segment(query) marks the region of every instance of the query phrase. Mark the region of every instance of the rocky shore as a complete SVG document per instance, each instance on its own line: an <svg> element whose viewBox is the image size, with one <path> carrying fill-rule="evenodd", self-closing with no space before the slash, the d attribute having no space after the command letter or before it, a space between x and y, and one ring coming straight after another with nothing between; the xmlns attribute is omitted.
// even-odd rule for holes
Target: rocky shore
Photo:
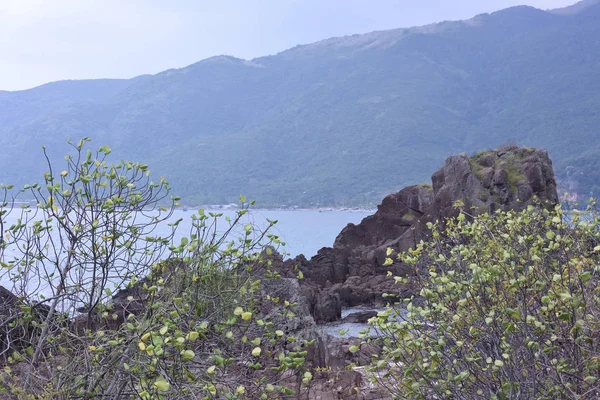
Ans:
<svg viewBox="0 0 600 400"><path fill-rule="evenodd" d="M555 178L551 160L545 150L511 146L484 152L471 157L464 154L449 157L442 168L432 175L431 183L407 187L384 198L374 214L363 219L359 225L349 224L337 236L333 247L324 247L309 259L302 255L285 261L277 252L269 257L271 267L285 279L296 279L299 270L303 277L297 288L305 305L317 326L342 320L342 309L350 307L381 307L390 302L390 294L400 299L418 295L419 287L409 279L420 271L397 260L394 256L411 248L429 236L428 222L442 222L447 218L457 216L461 210L471 215L498 210L521 210L532 204L543 207L554 207L558 202ZM344 338L316 329L317 343L312 361L314 367L327 367L328 372L320 375L311 389L309 399L388 399L377 388L371 387L365 379L364 368L370 361L371 355L378 352L376 346L363 346L358 353L349 352L350 345L361 341L353 337ZM346 316L343 322L364 324L375 314L372 310ZM394 276L407 277L408 283L396 284ZM389 254L394 262L390 265L383 265Z"/></svg>
<svg viewBox="0 0 600 400"><path fill-rule="evenodd" d="M295 318L284 321L279 329L308 340L315 339L315 345L307 357L315 377L307 392L298 398L329 400L342 399L388 399L377 388L371 387L365 377L364 368L371 360L371 355L379 352L375 345L362 346L360 351L351 353L350 348L360 340L352 337L337 337L318 327L323 324L341 321L343 308L364 306L366 310L346 316L343 322L363 324L377 312L372 309L385 306L390 300L385 294L397 299L418 295L419 287L411 278L420 272L396 259L395 255L414 247L419 241L428 239L427 222L443 222L446 218L456 216L461 210L470 215L498 210L518 210L533 204L545 207L554 206L558 201L555 178L550 158L545 150L509 146L497 150L484 152L471 157L464 154L449 157L442 168L433 174L430 184L410 186L384 198L374 214L365 218L358 224L348 224L337 237L333 247L325 247L309 258L302 255L286 260L276 252L265 253L266 261L253 270L253 274L262 278L260 288L266 296L277 296L296 305ZM115 294L113 301L123 312L123 317L113 323L123 323L126 313L135 313L144 308L144 299L131 287ZM4 322L19 313L19 298L0 286L0 318ZM32 334L29 326L22 329L1 332L0 351L18 345L18 340ZM407 283L397 284L393 276L407 277ZM281 277L275 279L266 277L266 271L275 272ZM265 315L274 315L274 309L266 308L259 311ZM390 257L393 263L385 262Z"/></svg>

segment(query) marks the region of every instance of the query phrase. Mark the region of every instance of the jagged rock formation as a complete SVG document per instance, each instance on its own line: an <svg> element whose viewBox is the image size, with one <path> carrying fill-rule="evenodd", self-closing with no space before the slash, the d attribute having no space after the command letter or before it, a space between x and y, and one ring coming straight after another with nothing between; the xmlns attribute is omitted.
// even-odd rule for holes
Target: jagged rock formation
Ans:
<svg viewBox="0 0 600 400"><path fill-rule="evenodd" d="M349 224L339 234L332 248L323 248L308 261L303 255L279 264L279 271L290 277L295 266L304 273L303 290L311 305L311 311L317 323L339 320L342 306L373 305L383 302L382 293L393 293L403 298L415 294L416 287L410 284L398 285L387 274L389 270L394 275L408 276L414 272L410 267L398 262L384 268L387 248L392 248L396 254L414 246L428 235L426 223L455 216L462 210L471 214L500 210L521 209L530 204L538 204L552 206L558 202L555 179L551 160L545 150L513 146L506 146L497 150L481 152L471 158L464 154L449 157L442 168L432 175L432 185L410 186L383 199L375 214L365 218L359 225Z"/></svg>

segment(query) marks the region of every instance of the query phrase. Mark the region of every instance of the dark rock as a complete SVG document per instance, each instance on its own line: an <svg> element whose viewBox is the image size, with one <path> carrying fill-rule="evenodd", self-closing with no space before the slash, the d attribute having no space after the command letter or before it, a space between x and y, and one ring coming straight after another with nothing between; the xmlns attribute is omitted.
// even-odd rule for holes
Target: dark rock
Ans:
<svg viewBox="0 0 600 400"><path fill-rule="evenodd" d="M464 210L471 214L513 209L520 210L533 203L551 207L558 202L552 163L545 150L506 146L498 150L484 152L470 158L464 153L446 159L443 167L432 175L432 185L411 186L385 197L374 214L363 219L360 224L348 224L336 238L333 248L323 248L309 260L300 256L293 260L277 260L272 263L282 276L293 277L299 269L305 278L302 282L303 291L309 300L311 312L318 322L328 322L340 317L340 306L375 305L386 303L382 295L386 293L402 297L415 296L419 290L414 284L396 285L393 279L386 276L388 272L396 276L410 277L416 273L411 267L398 261L396 255L416 246L419 241L428 239L427 222L444 221ZM392 264L385 263L388 258L392 260Z"/></svg>
<svg viewBox="0 0 600 400"><path fill-rule="evenodd" d="M13 350L21 351L32 346L39 334L40 328L47 318L49 311L49 307L41 303L31 302L26 299L20 298L4 287L0 285L0 361L5 362L7 358L11 355ZM62 315L56 313L54 318L50 323L60 323Z"/></svg>
<svg viewBox="0 0 600 400"><path fill-rule="evenodd" d="M316 255L312 257L309 264L310 268L305 271L305 277L307 274L314 281L321 286L325 286L327 282L334 283L341 282L345 280L348 274L348 256L347 252L332 248L321 248Z"/></svg>
<svg viewBox="0 0 600 400"><path fill-rule="evenodd" d="M485 190L482 183L473 171L469 158L464 154L449 157L445 162L443 169L442 179L438 180L434 185L434 205L428 210L431 215L439 219L456 216L460 210L455 206L457 200L461 200L464 204L465 209L469 210L472 207L479 207L483 205L479 197L480 192Z"/></svg>
<svg viewBox="0 0 600 400"><path fill-rule="evenodd" d="M373 317L377 316L377 311L372 310L370 311L362 311L354 313L351 314L342 319L342 322L349 323L367 323L369 319L373 318Z"/></svg>
<svg viewBox="0 0 600 400"><path fill-rule="evenodd" d="M175 258L170 258L163 261L155 266L150 274L128 286L117 291L106 304L99 304L94 307L85 306L77 309L78 312L85 313L74 318L71 322L71 330L77 334L84 334L86 330L101 329L116 329L124 323L130 315L140 316L147 311L147 302L151 295L147 288L151 287L161 280L163 285L169 285L174 291L178 290L174 287L179 283L174 280L177 271L183 271L187 269L187 265L181 259ZM108 312L107 318L102 315L104 311Z"/></svg>
<svg viewBox="0 0 600 400"><path fill-rule="evenodd" d="M493 167L495 165L497 158L497 154L493 152L489 152L484 154L477 159L478 164L479 164L484 167L489 168Z"/></svg>
<svg viewBox="0 0 600 400"><path fill-rule="evenodd" d="M484 188L488 189L491 187L494 177L495 170L491 167L485 167L487 168L483 168L479 173L479 176L484 187Z"/></svg>
<svg viewBox="0 0 600 400"><path fill-rule="evenodd" d="M10 309L16 306L19 302L18 297L11 292L7 289L2 286L0 286L0 304L1 308L5 310Z"/></svg>
<svg viewBox="0 0 600 400"><path fill-rule="evenodd" d="M383 393L369 386L366 379L365 366L370 364L373 356L381 353L381 347L372 343L361 343L359 339L333 337L324 332L318 332L313 362L313 367L325 368L327 371L317 373L311 385L308 399L352 399L363 400L367 398L388 399ZM354 353L350 351L350 346L355 346L360 349Z"/></svg>
<svg viewBox="0 0 600 400"><path fill-rule="evenodd" d="M399 237L408 230L433 202L433 192L431 187L426 185L419 185L406 188L395 194L389 195L383 200L375 214L366 218L358 225L350 224L344 228L335 240L334 248L354 248L368 246L380 246L390 239Z"/></svg>
<svg viewBox="0 0 600 400"><path fill-rule="evenodd" d="M303 293L301 285L297 279L285 278L278 278L261 280L260 287L262 294L261 299L266 299L268 295L272 297L281 299L277 303L270 301L262 301L260 304L260 314L271 320L277 327L285 332L299 332L308 329L313 329L315 323L311 314L310 305L307 300L307 296ZM284 313L282 312L284 300L294 305L294 317L289 316L283 317Z"/></svg>
<svg viewBox="0 0 600 400"><path fill-rule="evenodd" d="M338 294L342 305L346 307L351 307L364 305L377 306L381 306L387 304L383 296L385 293L392 294L397 293L401 286L397 286L393 278L386 275L374 275L364 277L354 276L350 276L344 283L335 285L327 290Z"/></svg>
<svg viewBox="0 0 600 400"><path fill-rule="evenodd" d="M323 323L335 321L341 319L341 305L339 293L323 290L316 294L313 309L313 317L317 323Z"/></svg>

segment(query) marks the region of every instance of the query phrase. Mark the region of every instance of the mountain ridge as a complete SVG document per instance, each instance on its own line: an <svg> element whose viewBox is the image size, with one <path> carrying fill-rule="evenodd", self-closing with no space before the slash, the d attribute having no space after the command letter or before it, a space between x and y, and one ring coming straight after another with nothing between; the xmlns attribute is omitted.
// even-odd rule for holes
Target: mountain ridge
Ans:
<svg viewBox="0 0 600 400"><path fill-rule="evenodd" d="M575 14L580 12L591 6L595 5L600 4L600 0L582 0L570 6L554 9L548 11L557 14Z"/></svg>
<svg viewBox="0 0 600 400"><path fill-rule="evenodd" d="M67 81L75 93L65 97L60 85L40 87L20 92L0 92L0 181L10 182L31 176L42 166L31 146L45 144L57 157L65 151L65 137L92 136L97 144L110 144L118 156L148 162L158 174L170 177L177 192L193 203L230 203L243 193L267 206L321 206L368 205L400 187L420 182L430 175L439 159L455 153L499 146L506 140L549 149L564 189L586 193L598 190L600 175L589 170L600 151L594 140L600 121L595 113L600 101L594 93L600 86L596 73L600 50L593 38L600 35L595 20L600 4L589 4L577 13L557 14L528 7L516 7L462 21L448 21L427 27L405 28L330 39L289 49L274 55L245 60L230 56L214 56L185 67L130 79L98 82ZM88 89L96 84L103 87L98 92Z"/></svg>
<svg viewBox="0 0 600 400"><path fill-rule="evenodd" d="M353 34L333 37L306 44L299 44L271 55L260 56L250 59L240 58L232 55L222 54L208 57L183 67L177 68L172 68L153 74L143 74L134 76L130 78L97 78L67 79L48 82L31 88L19 90L4 90L0 89L0 94L5 93L13 93L29 91L40 88L51 86L58 83L67 82L111 81L127 81L150 76L156 76L173 71L184 70L199 63L221 59L233 59L246 62L252 62L256 60L279 56L280 55L300 48L318 46L330 42L346 42L347 39L354 38L362 38L401 31L412 31L420 33L436 33L436 28L452 26L467 25L474 23L480 18L506 12L515 9L528 9L537 11L546 14L575 14L580 12L593 5L600 4L600 0L582 0L572 5L560 8L544 10L531 6L524 5L514 6L489 13L482 13L470 18L459 20L444 20L423 25L419 25L382 30L377 30L360 34Z"/></svg>

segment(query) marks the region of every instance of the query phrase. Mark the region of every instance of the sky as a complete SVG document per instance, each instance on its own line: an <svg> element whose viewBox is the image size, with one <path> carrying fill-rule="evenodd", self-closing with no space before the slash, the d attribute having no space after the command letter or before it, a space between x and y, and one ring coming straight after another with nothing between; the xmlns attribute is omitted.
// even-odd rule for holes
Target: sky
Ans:
<svg viewBox="0 0 600 400"><path fill-rule="evenodd" d="M0 90L22 90L57 80L103 78L128 78L144 74L153 74L172 68L180 68L211 56L224 54L246 59L277 53L299 44L307 44L327 38L402 27L417 26L445 20L467 19L481 13L494 11L516 5L526 4L542 9L551 9L573 4L577 0L0 0Z"/></svg>

